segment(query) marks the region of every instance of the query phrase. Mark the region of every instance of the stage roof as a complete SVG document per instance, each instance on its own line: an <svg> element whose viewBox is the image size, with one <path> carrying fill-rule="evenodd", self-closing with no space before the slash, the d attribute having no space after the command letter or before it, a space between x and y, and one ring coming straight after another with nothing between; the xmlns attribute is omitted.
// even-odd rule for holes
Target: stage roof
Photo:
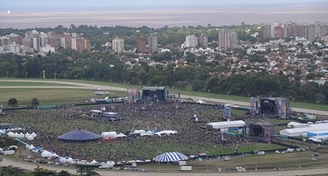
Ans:
<svg viewBox="0 0 328 176"><path fill-rule="evenodd" d="M241 120L236 120L238 121L230 121L214 122L208 123L205 125L211 125L213 129L219 129L228 128L239 127L243 127L247 124L245 122Z"/></svg>
<svg viewBox="0 0 328 176"><path fill-rule="evenodd" d="M167 88L163 87L143 87L143 90L164 90Z"/></svg>
<svg viewBox="0 0 328 176"><path fill-rule="evenodd" d="M67 141L85 141L96 140L100 138L101 138L101 136L92 132L78 129L64 134L58 137L58 139L64 140Z"/></svg>

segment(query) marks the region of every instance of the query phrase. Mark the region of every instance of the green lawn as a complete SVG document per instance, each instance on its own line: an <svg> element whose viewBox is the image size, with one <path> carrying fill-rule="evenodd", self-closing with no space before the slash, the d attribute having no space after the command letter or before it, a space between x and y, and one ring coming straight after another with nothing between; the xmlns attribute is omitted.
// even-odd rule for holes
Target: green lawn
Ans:
<svg viewBox="0 0 328 176"><path fill-rule="evenodd" d="M0 85L1 87L4 86L56 86L54 85L59 86L72 86L74 85L65 84L51 83L35 82L10 82L0 81Z"/></svg>
<svg viewBox="0 0 328 176"><path fill-rule="evenodd" d="M21 105L27 105L29 106L31 101L34 97L38 99L40 103L40 105L50 105L70 103L77 103L84 99L97 98L103 98L106 96L99 96L94 94L94 91L90 90L72 89L1 89L0 94L0 104L6 106L9 99L11 98L15 98L18 100L18 104ZM110 97L111 96L118 96L125 95L125 93L123 92L115 91L111 91Z"/></svg>
<svg viewBox="0 0 328 176"><path fill-rule="evenodd" d="M190 91L184 90L170 89L169 92L173 94L177 94L178 93L186 95L196 96L207 97L222 99L237 101L240 101L249 102L250 98L249 97L220 94L211 93L203 92ZM74 80L60 79L56 79L59 81L75 82L91 84L95 85L99 85L112 86L118 87L131 88L142 87L142 85L136 85L120 83L108 82L102 81L82 80ZM295 102L291 102L291 106L295 108L298 108L303 109L301 108L308 109L321 110L328 111L328 105L320 104L318 105L314 103ZM53 82L53 79L49 79L47 80L52 80Z"/></svg>

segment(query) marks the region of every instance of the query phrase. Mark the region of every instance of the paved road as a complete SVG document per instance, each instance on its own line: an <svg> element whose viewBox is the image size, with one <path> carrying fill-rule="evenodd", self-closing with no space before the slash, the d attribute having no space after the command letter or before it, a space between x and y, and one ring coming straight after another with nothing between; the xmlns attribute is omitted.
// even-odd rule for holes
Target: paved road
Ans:
<svg viewBox="0 0 328 176"><path fill-rule="evenodd" d="M180 173L156 173L142 172L114 171L97 170L96 173L97 172L102 176L127 176L125 175L134 176L191 176L189 175L196 176L210 176L214 175L227 176L264 176L262 175L269 176L284 176L307 175L311 175L326 174L328 173L328 169L317 169L313 170L300 170L288 171L266 172L254 172L232 173L192 173L188 172ZM7 166L11 165L17 167L23 168L29 170L33 170L38 166L35 164L30 163L14 161L3 157L3 161L1 162L1 166ZM63 170L67 171L72 174L76 174L76 169L72 168L64 167L57 167L46 165L39 165L40 167L59 172ZM177 168L178 170L178 165Z"/></svg>
<svg viewBox="0 0 328 176"><path fill-rule="evenodd" d="M81 83L69 82L60 81L44 80L0 80L0 81L21 82L38 82L49 83L53 83L62 84L59 86L0 86L0 88L49 88L76 89L94 89L99 88L105 90L106 90L126 91L128 89L126 88L100 85L92 84ZM195 96L185 95L179 95L183 98L190 98L200 100L206 100L214 102L222 102L231 104L235 104L241 106L250 106L249 102L236 101L213 98ZM308 109L304 108L292 108L293 111L323 115L328 115L328 108L327 111L317 110ZM65 84L68 85L75 85L73 86L61 86Z"/></svg>

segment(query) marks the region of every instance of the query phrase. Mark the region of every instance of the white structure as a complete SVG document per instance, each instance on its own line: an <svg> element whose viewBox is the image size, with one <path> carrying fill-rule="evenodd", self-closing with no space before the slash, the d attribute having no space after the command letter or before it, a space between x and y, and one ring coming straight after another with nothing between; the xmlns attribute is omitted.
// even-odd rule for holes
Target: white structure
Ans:
<svg viewBox="0 0 328 176"><path fill-rule="evenodd" d="M116 38L112 40L112 48L114 52L118 53L122 53L124 50L124 39L118 38Z"/></svg>
<svg viewBox="0 0 328 176"><path fill-rule="evenodd" d="M148 53L155 53L153 52L157 51L158 47L158 43L157 36L153 35L150 35L148 38Z"/></svg>
<svg viewBox="0 0 328 176"><path fill-rule="evenodd" d="M309 124L309 126L297 128L287 129L282 130L278 133L281 135L290 136L288 137L300 136L304 135L307 132L315 132L324 131L328 129L328 123L322 123L320 124Z"/></svg>
<svg viewBox="0 0 328 176"><path fill-rule="evenodd" d="M207 129L224 129L238 127L243 127L247 124L245 122L241 120L236 120L238 121L231 121L215 122L211 122L206 124Z"/></svg>
<svg viewBox="0 0 328 176"><path fill-rule="evenodd" d="M293 122L289 122L287 125L288 128L296 128L305 127L309 125L307 124L295 122L291 121Z"/></svg>
<svg viewBox="0 0 328 176"><path fill-rule="evenodd" d="M47 44L48 45L46 45L43 47L41 47L41 52L46 53L50 52L49 51L53 53L55 52L55 48Z"/></svg>
<svg viewBox="0 0 328 176"><path fill-rule="evenodd" d="M186 36L185 47L191 47L192 48L198 46L198 38L196 36L192 35L188 35Z"/></svg>

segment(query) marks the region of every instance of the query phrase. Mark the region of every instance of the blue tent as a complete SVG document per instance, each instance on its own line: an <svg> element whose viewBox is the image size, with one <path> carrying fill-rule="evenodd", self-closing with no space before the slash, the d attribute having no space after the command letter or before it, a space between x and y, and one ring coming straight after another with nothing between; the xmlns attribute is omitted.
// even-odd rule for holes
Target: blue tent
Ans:
<svg viewBox="0 0 328 176"><path fill-rule="evenodd" d="M100 135L93 133L92 132L78 129L64 134L58 137L58 139L66 141L87 141L100 139L101 137Z"/></svg>

